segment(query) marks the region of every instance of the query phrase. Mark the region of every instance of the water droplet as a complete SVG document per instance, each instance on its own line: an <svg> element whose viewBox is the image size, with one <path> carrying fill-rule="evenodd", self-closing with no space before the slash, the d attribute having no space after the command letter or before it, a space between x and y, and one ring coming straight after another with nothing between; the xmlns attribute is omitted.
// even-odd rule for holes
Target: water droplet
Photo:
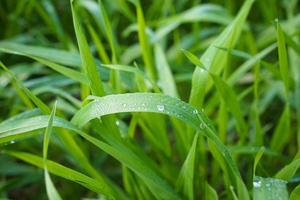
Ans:
<svg viewBox="0 0 300 200"><path fill-rule="evenodd" d="M194 109L193 112L193 114L198 114L198 110L196 109Z"/></svg>
<svg viewBox="0 0 300 200"><path fill-rule="evenodd" d="M158 111L163 112L165 108L164 105L157 105L157 107Z"/></svg>
<svg viewBox="0 0 300 200"><path fill-rule="evenodd" d="M124 103L121 105L125 108L127 105L128 104Z"/></svg>
<svg viewBox="0 0 300 200"><path fill-rule="evenodd" d="M115 122L118 127L120 125L120 121L119 120L115 120L117 121Z"/></svg>
<svg viewBox="0 0 300 200"><path fill-rule="evenodd" d="M11 142L10 140L10 144L14 144L15 142L13 139Z"/></svg>
<svg viewBox="0 0 300 200"><path fill-rule="evenodd" d="M205 129L206 127L207 126L203 123L200 123L200 129Z"/></svg>
<svg viewBox="0 0 300 200"><path fill-rule="evenodd" d="M261 187L261 181L254 181L253 184L254 187L257 188Z"/></svg>

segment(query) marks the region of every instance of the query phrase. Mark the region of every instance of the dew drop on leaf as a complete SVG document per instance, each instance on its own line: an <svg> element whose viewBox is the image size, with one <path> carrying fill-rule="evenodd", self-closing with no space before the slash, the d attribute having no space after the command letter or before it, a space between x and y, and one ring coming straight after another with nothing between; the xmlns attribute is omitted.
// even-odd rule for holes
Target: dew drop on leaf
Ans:
<svg viewBox="0 0 300 200"><path fill-rule="evenodd" d="M257 188L261 187L261 181L254 181L253 184L254 187Z"/></svg>
<svg viewBox="0 0 300 200"><path fill-rule="evenodd" d="M163 112L165 108L164 105L157 105L157 107L158 111Z"/></svg>

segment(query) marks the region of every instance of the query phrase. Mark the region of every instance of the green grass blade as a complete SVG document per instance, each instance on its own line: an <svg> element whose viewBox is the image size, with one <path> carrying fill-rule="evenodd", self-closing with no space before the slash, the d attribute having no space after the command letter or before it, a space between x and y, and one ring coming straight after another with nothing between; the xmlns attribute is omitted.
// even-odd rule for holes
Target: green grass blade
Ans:
<svg viewBox="0 0 300 200"><path fill-rule="evenodd" d="M88 85L89 83L87 78L85 74L82 73L77 71L63 66L47 60L35 57L31 57L40 63L45 65L67 77L69 77L69 78L79 82L79 83Z"/></svg>
<svg viewBox="0 0 300 200"><path fill-rule="evenodd" d="M220 73L225 63L226 56L223 52L216 48L216 46L226 48L232 48L237 40L242 30L246 18L254 0L247 0L244 4L239 13L234 20L218 37L210 46L204 53L201 57L201 61L202 61L206 69L213 73ZM208 78L208 74L203 73L203 69L199 68L196 68L193 74L192 81L192 87L189 101L194 107L200 108L203 102L204 97L205 93L205 87L199 86L199 79L202 82L207 82Z"/></svg>
<svg viewBox="0 0 300 200"><path fill-rule="evenodd" d="M291 162L291 163L287 165L278 172L275 176L276 178L281 179L288 181L295 175L300 166L300 159L296 159Z"/></svg>
<svg viewBox="0 0 300 200"><path fill-rule="evenodd" d="M299 185L294 189L293 190L290 195L290 200L296 200L300 199L300 185Z"/></svg>
<svg viewBox="0 0 300 200"><path fill-rule="evenodd" d="M47 194L49 199L52 200L60 200L62 199L56 189L51 179L48 171L47 162L47 158L49 142L52 133L52 129L53 119L55 115L56 109L56 103L55 103L50 115L47 128L46 129L44 134L43 151L44 170L45 181Z"/></svg>
<svg viewBox="0 0 300 200"><path fill-rule="evenodd" d="M216 190L207 183L205 183L205 200L218 200L218 196Z"/></svg>
<svg viewBox="0 0 300 200"><path fill-rule="evenodd" d="M143 58L146 69L149 76L152 80L156 80L156 73L155 68L153 64L151 48L150 46L148 37L146 33L146 26L143 11L140 2L138 1L139 2L135 4L136 8L137 17L138 29L138 35L139 39L140 47L142 51Z"/></svg>
<svg viewBox="0 0 300 200"><path fill-rule="evenodd" d="M162 48L161 45L157 44L156 44L154 49L155 53L156 69L157 69L158 77L158 83L161 88L162 88L162 92L167 95L175 97L178 97L178 94L175 81L174 80L171 70L166 58L165 53L164 53Z"/></svg>
<svg viewBox="0 0 300 200"><path fill-rule="evenodd" d="M186 199L193 200L194 198L194 172L196 155L196 151L199 133L196 133L192 145L184 163L182 167L176 183L177 189L177 190L182 191Z"/></svg>
<svg viewBox="0 0 300 200"><path fill-rule="evenodd" d="M52 161L48 160L47 161L47 165L49 172L66 179L77 183L83 186L92 191L108 195L110 197L112 197L109 188L105 187L106 186L100 183L96 180L89 177L79 172ZM44 168L43 162L43 158L28 153L22 152L10 151L6 151L5 153L11 156L15 157L40 168Z"/></svg>
<svg viewBox="0 0 300 200"><path fill-rule="evenodd" d="M93 57L90 51L87 41L85 37L77 15L76 6L74 5L78 1L74 1L70 0L71 4L72 12L74 27L78 44L83 68L88 77L90 84L91 90L93 94L101 96L104 95L104 90L103 85L100 79L99 73L95 64L94 58Z"/></svg>
<svg viewBox="0 0 300 200"><path fill-rule="evenodd" d="M230 168L239 176L239 173L236 166L233 161L228 151L228 150L215 134L214 128L206 116L201 112L195 109L188 104L183 102L178 99L167 96L166 95L150 93L131 93L125 94L110 95L103 97L94 97L96 100L88 104L76 113L72 120L73 123L79 126L83 126L89 121L95 118L101 117L101 116L115 113L130 112L151 112L165 114L175 117L185 122L190 125L197 130L204 133L205 135L217 145L218 150L222 152Z"/></svg>
<svg viewBox="0 0 300 200"><path fill-rule="evenodd" d="M261 147L259 151L257 153L254 160L253 173L253 179L256 175L256 169L259 162L265 151L265 148L263 147Z"/></svg>
<svg viewBox="0 0 300 200"><path fill-rule="evenodd" d="M265 178L255 176L253 183L253 199L256 200L260 200L264 199L265 200L279 200L277 199L287 200L289 199L288 194L286 183L285 181L279 179L269 178Z"/></svg>
<svg viewBox="0 0 300 200"><path fill-rule="evenodd" d="M284 33L281 26L279 22L277 20L277 44L278 48L279 64L281 77L284 83L286 91L290 90L289 89L290 82L289 79L289 75L288 60L286 46Z"/></svg>

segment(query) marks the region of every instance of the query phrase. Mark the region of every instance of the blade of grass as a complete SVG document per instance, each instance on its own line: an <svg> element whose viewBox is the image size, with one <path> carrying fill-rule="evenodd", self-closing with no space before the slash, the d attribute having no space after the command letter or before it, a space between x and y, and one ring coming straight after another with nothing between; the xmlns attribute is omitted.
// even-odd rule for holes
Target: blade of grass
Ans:
<svg viewBox="0 0 300 200"><path fill-rule="evenodd" d="M254 186L253 191L253 199L256 200L262 200L260 199L269 200L278 200L276 199L288 200L288 193L286 183L285 181L278 179L268 178L264 178L256 176L254 179L253 186Z"/></svg>
<svg viewBox="0 0 300 200"><path fill-rule="evenodd" d="M50 200L60 200L62 199L56 189L51 179L48 171L47 162L48 147L50 138L52 133L52 129L53 119L55 115L56 109L56 101L52 110L49 118L48 125L45 131L44 135L43 150L44 172L45 180L47 195Z"/></svg>
<svg viewBox="0 0 300 200"><path fill-rule="evenodd" d="M247 0L234 20L218 37L210 46L204 53L201 57L201 61L202 61L206 69L213 73L219 74L222 69L225 63L226 56L224 56L224 52L222 52L214 46L226 48L232 48L237 40L242 30L245 21L249 11L254 1L252 0ZM205 93L204 86L198 83L200 79L202 83L207 82L208 78L208 74L204 73L201 68L196 68L193 74L192 81L192 87L189 102L197 108L200 108L202 105Z"/></svg>
<svg viewBox="0 0 300 200"><path fill-rule="evenodd" d="M196 133L191 147L187 157L182 167L176 183L177 190L182 191L186 199L193 200L194 198L194 172L196 155L196 151L198 138L199 134L197 133Z"/></svg>

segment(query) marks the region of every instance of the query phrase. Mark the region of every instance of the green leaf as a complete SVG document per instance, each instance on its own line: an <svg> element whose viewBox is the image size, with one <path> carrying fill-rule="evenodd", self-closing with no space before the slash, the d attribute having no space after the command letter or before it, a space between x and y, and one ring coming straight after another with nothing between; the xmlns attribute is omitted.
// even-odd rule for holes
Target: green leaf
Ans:
<svg viewBox="0 0 300 200"><path fill-rule="evenodd" d="M96 66L94 59L91 53L85 36L84 35L83 31L78 18L76 9L75 9L73 4L76 4L77 1L70 0L74 26L77 42L79 47L80 55L82 63L82 66L87 76L90 83L91 90L93 94L101 96L105 94L104 90L103 85L100 79L99 73Z"/></svg>
<svg viewBox="0 0 300 200"><path fill-rule="evenodd" d="M193 200L194 198L194 172L196 155L196 151L199 133L196 133L191 147L184 163L182 167L176 183L177 189L178 190L182 190L185 197L186 198L190 200Z"/></svg>
<svg viewBox="0 0 300 200"><path fill-rule="evenodd" d="M201 57L200 61L201 60L206 69L213 73L219 74L223 68L226 62L226 53L215 47L233 48L243 28L244 23L254 0L247 0L242 7L233 22L229 25L227 27L210 46L204 53ZM196 68L193 74L192 81L192 87L189 102L197 108L200 108L202 105L205 93L205 88L199 82L203 83L207 82L208 78L208 74L204 73L202 68Z"/></svg>
<svg viewBox="0 0 300 200"><path fill-rule="evenodd" d="M230 112L234 115L236 121L236 125L238 132L240 136L241 142L245 140L247 136L248 130L247 125L243 116L243 112L241 111L241 107L239 103L238 99L231 87L224 81L218 76L211 73L210 74L211 76L214 81L216 87Z"/></svg>
<svg viewBox="0 0 300 200"><path fill-rule="evenodd" d="M290 195L290 200L296 200L300 199L300 183L299 185L297 185L295 189L294 188Z"/></svg>
<svg viewBox="0 0 300 200"><path fill-rule="evenodd" d="M205 200L218 200L218 196L216 190L213 188L207 183L205 183Z"/></svg>
<svg viewBox="0 0 300 200"><path fill-rule="evenodd" d="M172 74L170 67L167 61L166 56L160 44L155 44L155 50L154 48L155 53L156 69L157 69L158 77L158 84L161 88L163 93L170 96L177 97L178 97L178 94L175 81Z"/></svg>
<svg viewBox="0 0 300 200"><path fill-rule="evenodd" d="M52 129L53 119L55 115L56 109L56 103L55 103L50 115L47 128L46 129L44 134L43 151L44 170L45 181L47 194L49 199L52 200L60 200L62 199L56 189L51 179L48 171L47 162L47 156L49 141L52 133Z"/></svg>
<svg viewBox="0 0 300 200"><path fill-rule="evenodd" d="M265 151L265 148L263 147L261 147L259 151L257 153L254 160L253 173L253 179L256 175L256 169L259 162Z"/></svg>
<svg viewBox="0 0 300 200"><path fill-rule="evenodd" d="M150 46L148 37L146 33L146 26L143 11L140 3L139 2L135 4L136 8L137 17L138 29L138 35L141 51L142 49L142 53L145 66L147 70L147 72L149 76L152 80L156 80L156 72L154 67L152 58L152 54Z"/></svg>
<svg viewBox="0 0 300 200"><path fill-rule="evenodd" d="M72 119L72 123L73 123L80 127L84 125L91 120L102 116L115 113L132 112L151 112L164 114L175 117L185 122L191 126L196 130L201 132L217 145L218 150L220 151L225 158L229 166L239 178L239 173L235 164L231 157L229 152L226 146L221 142L217 136L211 123L205 115L204 113L199 111L188 104L183 102L178 99L170 97L165 95L152 93L129 93L127 94L108 95L103 97L93 97L95 100L91 102L78 111Z"/></svg>
<svg viewBox="0 0 300 200"><path fill-rule="evenodd" d="M289 199L288 194L286 183L285 181L279 179L269 178L265 178L256 176L255 178L254 176L253 187L253 196L254 200L263 200L261 199L268 200L276 200L280 199L283 200L287 200Z"/></svg>
<svg viewBox="0 0 300 200"><path fill-rule="evenodd" d="M278 51L279 61L280 71L281 77L284 83L286 91L290 90L289 89L289 75L288 60L286 46L284 33L279 22L277 21L276 20L277 26L277 41Z"/></svg>
<svg viewBox="0 0 300 200"><path fill-rule="evenodd" d="M112 197L110 190L111 189L107 187L100 182L85 175L79 172L52 161L48 160L46 161L47 165L48 171L56 175L66 179L77 183L85 187L90 190L98 193L102 193L107 195L110 197ZM5 151L4 153L22 160L26 162L36 166L40 168L44 168L43 159L43 158L27 153L23 152L11 151Z"/></svg>
<svg viewBox="0 0 300 200"><path fill-rule="evenodd" d="M190 52L186 50L182 49L182 51L187 58L188 58L190 62L194 64L195 66L205 69L205 67L198 57Z"/></svg>
<svg viewBox="0 0 300 200"><path fill-rule="evenodd" d="M294 160L279 171L275 176L276 178L281 179L288 181L295 175L300 166L300 159L296 159Z"/></svg>

